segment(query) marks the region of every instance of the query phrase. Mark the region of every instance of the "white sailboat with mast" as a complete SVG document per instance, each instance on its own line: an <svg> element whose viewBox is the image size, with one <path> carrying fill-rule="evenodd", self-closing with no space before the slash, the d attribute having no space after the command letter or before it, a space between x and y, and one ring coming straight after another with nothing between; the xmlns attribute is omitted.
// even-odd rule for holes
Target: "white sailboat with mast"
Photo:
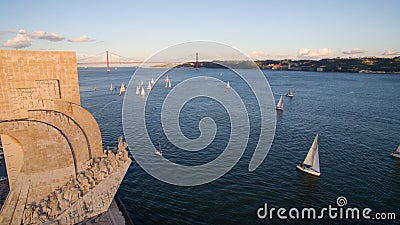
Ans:
<svg viewBox="0 0 400 225"><path fill-rule="evenodd" d="M135 91L136 95L140 95L140 85L138 85L136 89L136 93Z"/></svg>
<svg viewBox="0 0 400 225"><path fill-rule="evenodd" d="M398 158L400 158L400 145L399 145L396 151L391 154L391 156Z"/></svg>
<svg viewBox="0 0 400 225"><path fill-rule="evenodd" d="M231 87L229 82L228 80L226 87L228 89L232 88Z"/></svg>
<svg viewBox="0 0 400 225"><path fill-rule="evenodd" d="M312 174L312 175L316 176L320 176L320 167L319 158L318 139L318 134L316 134L316 136L312 144L304 161L301 163L297 165L297 169L298 169L306 173Z"/></svg>
<svg viewBox="0 0 400 225"><path fill-rule="evenodd" d="M283 96L281 95L276 107L276 110L283 110Z"/></svg>
<svg viewBox="0 0 400 225"><path fill-rule="evenodd" d="M122 82L119 94L120 95L124 94L126 91L125 84L126 83Z"/></svg>
<svg viewBox="0 0 400 225"><path fill-rule="evenodd" d="M168 77L168 75L166 75L165 84L166 82L165 87L165 88L169 88L169 85L170 81Z"/></svg>
<svg viewBox="0 0 400 225"><path fill-rule="evenodd" d="M151 84L152 85L156 84L155 83L154 79L152 77Z"/></svg>
<svg viewBox="0 0 400 225"><path fill-rule="evenodd" d="M111 82L110 87L110 89L109 89L112 94L113 90L113 84Z"/></svg>
<svg viewBox="0 0 400 225"><path fill-rule="evenodd" d="M170 79L168 83L168 88L172 88L172 85Z"/></svg>
<svg viewBox="0 0 400 225"><path fill-rule="evenodd" d="M162 151L161 146L159 141L158 143L158 149L155 150L155 155L162 157Z"/></svg>
<svg viewBox="0 0 400 225"><path fill-rule="evenodd" d="M143 87L142 86L141 92L141 96L145 96L145 91Z"/></svg>
<svg viewBox="0 0 400 225"><path fill-rule="evenodd" d="M147 90L151 90L152 87L151 82L150 80L148 84Z"/></svg>
<svg viewBox="0 0 400 225"><path fill-rule="evenodd" d="M286 94L287 97L293 97L294 96L292 87L290 87L289 93Z"/></svg>

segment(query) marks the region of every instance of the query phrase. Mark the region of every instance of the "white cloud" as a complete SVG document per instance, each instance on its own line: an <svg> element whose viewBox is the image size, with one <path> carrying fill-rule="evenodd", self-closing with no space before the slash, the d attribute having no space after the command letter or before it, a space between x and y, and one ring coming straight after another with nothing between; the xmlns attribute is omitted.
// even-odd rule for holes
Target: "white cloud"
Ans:
<svg viewBox="0 0 400 225"><path fill-rule="evenodd" d="M0 31L0 35L11 34L18 34L18 33L22 34L26 33L26 31L22 29L18 30L6 30Z"/></svg>
<svg viewBox="0 0 400 225"><path fill-rule="evenodd" d="M61 41L65 39L64 35L62 35L55 33L50 33L43 31L34 31L30 33L29 33L22 29L18 30L2 31L1 34L7 34L11 33L18 34L13 38L8 40L4 43L1 45L4 47L16 48L17 49L28 47L32 45L32 41L35 39L41 39L54 42Z"/></svg>
<svg viewBox="0 0 400 225"><path fill-rule="evenodd" d="M259 50L255 50L250 53L248 53L248 56L254 60L261 60L266 59L270 56L263 51Z"/></svg>
<svg viewBox="0 0 400 225"><path fill-rule="evenodd" d="M89 54L83 53L78 53L77 51L76 56L77 60L81 60L89 58L92 58L98 56L98 55Z"/></svg>
<svg viewBox="0 0 400 225"><path fill-rule="evenodd" d="M64 36L56 33L48 33L44 31L35 31L29 34L28 35L35 39L42 39L55 42L57 41L61 41L65 39Z"/></svg>
<svg viewBox="0 0 400 225"><path fill-rule="evenodd" d="M300 58L317 58L326 57L332 54L333 51L327 48L315 49L302 48L297 51L297 56Z"/></svg>
<svg viewBox="0 0 400 225"><path fill-rule="evenodd" d="M263 52L265 51L259 50L255 50L247 54L251 59L256 60L274 60L289 59L297 57L294 55L290 55L274 54L270 54Z"/></svg>
<svg viewBox="0 0 400 225"><path fill-rule="evenodd" d="M83 36L76 38L67 40L70 42L92 42L96 41L96 40L89 38L87 35L83 35Z"/></svg>
<svg viewBox="0 0 400 225"><path fill-rule="evenodd" d="M387 56L391 56L400 55L400 51L394 52L396 51L386 50L381 54Z"/></svg>
<svg viewBox="0 0 400 225"><path fill-rule="evenodd" d="M6 41L6 43L3 43L2 46L5 47L13 48L18 49L28 47L32 45L32 39L29 35L21 34L17 34L15 38Z"/></svg>
<svg viewBox="0 0 400 225"><path fill-rule="evenodd" d="M343 54L360 54L368 52L366 51L368 50L357 49L359 48L354 48L354 49L342 51Z"/></svg>

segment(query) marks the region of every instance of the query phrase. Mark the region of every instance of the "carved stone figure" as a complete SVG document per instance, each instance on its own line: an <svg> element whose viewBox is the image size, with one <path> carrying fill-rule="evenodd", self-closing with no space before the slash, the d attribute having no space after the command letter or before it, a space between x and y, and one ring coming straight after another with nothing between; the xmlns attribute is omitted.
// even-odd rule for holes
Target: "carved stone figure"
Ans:
<svg viewBox="0 0 400 225"><path fill-rule="evenodd" d="M87 163L87 168L92 168L94 163L94 159L92 158L88 160Z"/></svg>
<svg viewBox="0 0 400 225"><path fill-rule="evenodd" d="M100 171L102 178L103 179L108 176L109 172L106 164L105 159L101 158L103 159L101 160L99 165L100 167Z"/></svg>
<svg viewBox="0 0 400 225"><path fill-rule="evenodd" d="M96 185L94 184L96 184L93 171L91 171L93 170L89 168L84 171L84 174L87 178L91 189L92 188Z"/></svg>
<svg viewBox="0 0 400 225"><path fill-rule="evenodd" d="M39 207L35 207L33 211L31 220L31 224L38 224L40 223L39 218L40 213L40 209Z"/></svg>
<svg viewBox="0 0 400 225"><path fill-rule="evenodd" d="M81 198L82 196L82 194L78 187L79 186L74 186L76 187L72 187L71 190L71 201L72 203Z"/></svg>
<svg viewBox="0 0 400 225"><path fill-rule="evenodd" d="M22 223L25 224L31 224L32 219L33 209L31 205L27 205L26 209L24 210L23 221Z"/></svg>
<svg viewBox="0 0 400 225"><path fill-rule="evenodd" d="M51 212L51 210L48 205L48 202L46 200L42 199L40 203L40 207L38 207L39 216L39 220L42 222L43 222L47 221L49 216Z"/></svg>
<svg viewBox="0 0 400 225"><path fill-rule="evenodd" d="M69 208L69 202L65 199L64 198L64 194L61 189L57 189L59 190L56 190L56 195L58 203L58 205L60 212L63 212L68 206Z"/></svg>
<svg viewBox="0 0 400 225"><path fill-rule="evenodd" d="M118 162L118 166L121 166L123 163L124 162L128 159L128 152L125 150L121 150L121 151L119 150L116 156L116 158Z"/></svg>
<svg viewBox="0 0 400 225"><path fill-rule="evenodd" d="M107 153L107 158L111 166L114 168L118 166L115 154L110 150L108 150Z"/></svg>
<svg viewBox="0 0 400 225"><path fill-rule="evenodd" d="M87 178L83 173L79 173L77 176L78 185L83 194L87 193L89 190L90 186L89 182Z"/></svg>
<svg viewBox="0 0 400 225"><path fill-rule="evenodd" d="M106 161L107 171L108 169L108 174L111 174L113 172L114 168L110 161L107 159Z"/></svg>
<svg viewBox="0 0 400 225"><path fill-rule="evenodd" d="M72 186L70 182L68 182L63 188L63 197L67 202L68 206L72 205L71 204L72 196L72 192L71 190Z"/></svg>
<svg viewBox="0 0 400 225"><path fill-rule="evenodd" d="M49 198L49 202L48 207L50 210L51 211L47 214L52 218L55 218L58 214L58 201L56 197L55 193L52 193Z"/></svg>
<svg viewBox="0 0 400 225"><path fill-rule="evenodd" d="M118 150L119 150L123 148L123 143L122 136L119 136L118 141Z"/></svg>
<svg viewBox="0 0 400 225"><path fill-rule="evenodd" d="M100 182L103 178L100 172L100 168L99 163L95 162L92 169L94 176L94 178L96 182L96 184Z"/></svg>

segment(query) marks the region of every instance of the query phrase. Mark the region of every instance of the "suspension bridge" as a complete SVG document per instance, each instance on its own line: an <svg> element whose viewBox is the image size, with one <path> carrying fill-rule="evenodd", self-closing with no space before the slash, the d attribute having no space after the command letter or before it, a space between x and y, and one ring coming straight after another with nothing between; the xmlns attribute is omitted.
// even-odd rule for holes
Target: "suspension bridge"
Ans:
<svg viewBox="0 0 400 225"><path fill-rule="evenodd" d="M152 60L145 62L142 60L138 60L107 51L103 52L97 54L88 56L78 57L77 62L78 67L105 67L106 72L110 72L110 67L127 66L141 66L144 62L148 66L167 66L165 65L171 66L178 65L184 63L193 63L194 68L198 71L199 54L197 53L178 58L179 59L157 60Z"/></svg>

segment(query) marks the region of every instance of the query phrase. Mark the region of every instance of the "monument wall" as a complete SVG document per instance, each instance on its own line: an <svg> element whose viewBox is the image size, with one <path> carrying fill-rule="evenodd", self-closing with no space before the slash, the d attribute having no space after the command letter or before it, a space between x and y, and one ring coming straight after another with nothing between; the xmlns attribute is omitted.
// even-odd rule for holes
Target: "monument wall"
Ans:
<svg viewBox="0 0 400 225"><path fill-rule="evenodd" d="M20 225L23 212L27 203L33 203L29 208L35 208L37 203L46 201L50 193L60 187L64 186L87 168L89 162L104 157L100 131L97 123L93 117L87 110L80 106L80 97L75 52L56 52L0 50L0 130L10 187L10 194L3 207L0 216L0 224L15 223ZM118 187L122 179L119 182L115 180L113 187ZM109 206L104 205L100 207L102 211ZM120 172L117 177L123 177L124 172ZM94 215L101 212L95 211L90 214ZM103 187L108 182L103 182Z"/></svg>

